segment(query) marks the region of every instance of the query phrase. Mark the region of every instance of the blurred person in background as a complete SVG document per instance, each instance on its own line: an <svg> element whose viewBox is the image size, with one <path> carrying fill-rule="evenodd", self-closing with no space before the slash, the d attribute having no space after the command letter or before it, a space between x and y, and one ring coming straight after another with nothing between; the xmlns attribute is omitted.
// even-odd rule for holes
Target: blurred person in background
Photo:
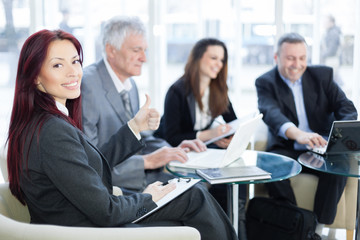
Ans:
<svg viewBox="0 0 360 240"><path fill-rule="evenodd" d="M339 72L341 51L342 41L342 33L340 28L336 24L335 18L331 15L327 15L324 21L325 33L321 41L320 55L321 53L320 63L328 66L333 68L334 72L334 79L341 87L344 84L341 77Z"/></svg>

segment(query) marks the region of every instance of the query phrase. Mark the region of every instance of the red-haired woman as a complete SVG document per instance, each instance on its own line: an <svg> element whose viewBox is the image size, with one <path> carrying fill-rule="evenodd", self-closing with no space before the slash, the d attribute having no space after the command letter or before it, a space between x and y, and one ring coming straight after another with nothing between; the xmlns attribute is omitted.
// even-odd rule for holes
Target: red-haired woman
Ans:
<svg viewBox="0 0 360 240"><path fill-rule="evenodd" d="M197 138L205 142L206 141L223 134L230 130L230 126L226 124L210 129L215 118L222 115L226 123L236 119L236 115L228 98L227 73L228 67L228 58L227 49L224 43L216 39L210 38L206 38L198 41L193 48L187 62L184 75L171 86L166 95L164 108L164 112L159 129L156 133L166 139L172 146L176 146L183 140ZM227 148L232 138L224 138L214 143L221 148Z"/></svg>
<svg viewBox="0 0 360 240"><path fill-rule="evenodd" d="M110 169L117 162L108 162L103 154L89 142L81 131L80 92L82 73L82 50L79 42L72 35L60 30L55 31L43 30L30 36L25 42L20 55L16 83L14 101L9 131L7 156L10 187L11 192L24 204L28 205L32 223L74 226L124 226L156 207L156 202L176 187L172 184L163 186L159 181L149 185L143 192L124 196L113 196ZM236 235L226 215L203 187L197 185L161 209L140 221L141 225L167 225L177 220L178 224L196 227L204 239L236 239ZM118 139L107 146L110 150L121 152L122 160L139 150L143 145L139 136L140 131L158 128L159 114L153 109L149 109L150 100L147 96L147 102L134 117L114 135ZM110 155L111 151L105 151Z"/></svg>

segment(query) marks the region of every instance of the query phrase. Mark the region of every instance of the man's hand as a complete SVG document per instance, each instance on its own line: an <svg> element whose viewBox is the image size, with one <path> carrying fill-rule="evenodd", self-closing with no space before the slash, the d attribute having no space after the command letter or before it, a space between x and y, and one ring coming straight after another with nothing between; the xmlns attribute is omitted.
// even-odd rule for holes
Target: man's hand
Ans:
<svg viewBox="0 0 360 240"><path fill-rule="evenodd" d="M129 120L129 124L132 130L136 133L140 133L141 131L150 130L155 130L159 127L160 119L160 115L155 109L149 108L151 101L150 97L146 94L146 101L145 103L136 114L133 119Z"/></svg>
<svg viewBox="0 0 360 240"><path fill-rule="evenodd" d="M206 151L207 148L205 144L201 140L197 139L192 139L194 140L183 140L178 147L182 148L185 152L193 151L197 152L201 152Z"/></svg>
<svg viewBox="0 0 360 240"><path fill-rule="evenodd" d="M185 151L179 147L174 148L168 147L163 147L149 154L143 156L144 160L144 168L147 169L154 169L165 166L165 165L171 161L175 160L183 163L187 161L189 159L188 158Z"/></svg>
<svg viewBox="0 0 360 240"><path fill-rule="evenodd" d="M298 135L298 136L295 140L300 144L306 144L310 146L311 148L318 147L322 147L326 145L327 143L327 141L320 135L316 133L303 132L302 134Z"/></svg>
<svg viewBox="0 0 360 240"><path fill-rule="evenodd" d="M159 201L159 200L172 191L176 188L176 184L174 183L170 183L164 186L161 184L163 183L158 181L148 185L144 190L143 193L147 193L152 195L152 200L155 202Z"/></svg>
<svg viewBox="0 0 360 240"><path fill-rule="evenodd" d="M326 145L327 143L327 141L320 135L316 133L306 132L301 130L296 127L290 127L286 132L286 136L290 139L294 140L300 144L306 144L310 146L311 148L318 147L322 147Z"/></svg>

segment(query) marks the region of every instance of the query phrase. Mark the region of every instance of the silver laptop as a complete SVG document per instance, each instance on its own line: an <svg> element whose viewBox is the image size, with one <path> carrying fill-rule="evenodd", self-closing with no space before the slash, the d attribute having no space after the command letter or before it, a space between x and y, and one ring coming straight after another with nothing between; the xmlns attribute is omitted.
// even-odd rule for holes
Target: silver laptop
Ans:
<svg viewBox="0 0 360 240"><path fill-rule="evenodd" d="M212 149L210 148L203 152L198 153L194 152L188 152L188 160L185 164L178 161L173 161L169 163L169 166L175 167L190 168L198 169L203 168L216 168L223 167L227 166L232 163L236 160L240 158L243 153L246 149L262 118L263 114L257 114L256 116L241 123L236 131L227 149Z"/></svg>
<svg viewBox="0 0 360 240"><path fill-rule="evenodd" d="M328 144L324 147L316 147L310 150L315 153L323 155L330 154L339 154L351 152L360 152L360 121L354 120L346 120L344 121L334 121L332 125L328 139Z"/></svg>

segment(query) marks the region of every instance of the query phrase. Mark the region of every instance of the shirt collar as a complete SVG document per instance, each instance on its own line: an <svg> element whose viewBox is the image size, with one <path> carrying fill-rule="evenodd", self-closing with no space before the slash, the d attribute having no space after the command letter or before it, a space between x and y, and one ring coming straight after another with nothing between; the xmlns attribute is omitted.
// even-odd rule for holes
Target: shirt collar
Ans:
<svg viewBox="0 0 360 240"><path fill-rule="evenodd" d="M69 116L69 112L67 108L62 103L55 101L56 105L56 106L58 109L60 111L67 116Z"/></svg>
<svg viewBox="0 0 360 240"><path fill-rule="evenodd" d="M301 85L302 81L302 80L301 76L300 79L299 79L293 83L294 82L292 82L288 79L281 75L280 71L279 74L281 78L289 87L294 86Z"/></svg>
<svg viewBox="0 0 360 240"><path fill-rule="evenodd" d="M119 79L113 70L106 58L106 56L103 57L106 68L109 73L110 76L116 88L116 89L119 93L123 91L124 90L129 91L132 89L132 85L130 81L130 78L127 79L123 82Z"/></svg>

